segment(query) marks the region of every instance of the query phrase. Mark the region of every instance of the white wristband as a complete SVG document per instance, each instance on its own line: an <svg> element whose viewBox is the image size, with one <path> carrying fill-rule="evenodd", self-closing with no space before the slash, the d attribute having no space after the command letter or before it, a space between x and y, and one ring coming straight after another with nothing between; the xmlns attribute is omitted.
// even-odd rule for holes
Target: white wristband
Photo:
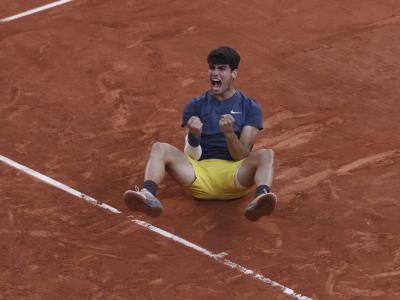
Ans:
<svg viewBox="0 0 400 300"><path fill-rule="evenodd" d="M191 146L188 141L188 135L186 135L185 138L185 142L184 153L188 155L195 160L199 160L202 154L202 149L200 145L196 147Z"/></svg>

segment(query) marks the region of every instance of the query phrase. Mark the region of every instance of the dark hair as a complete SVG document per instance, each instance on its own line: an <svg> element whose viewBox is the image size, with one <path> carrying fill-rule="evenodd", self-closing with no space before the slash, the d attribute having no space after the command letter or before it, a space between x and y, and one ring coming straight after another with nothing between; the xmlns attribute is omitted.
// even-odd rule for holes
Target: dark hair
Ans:
<svg viewBox="0 0 400 300"><path fill-rule="evenodd" d="M220 47L211 51L208 56L207 59L208 64L228 64L232 71L233 70L237 69L239 65L240 60L240 56L238 52L233 49L229 47Z"/></svg>

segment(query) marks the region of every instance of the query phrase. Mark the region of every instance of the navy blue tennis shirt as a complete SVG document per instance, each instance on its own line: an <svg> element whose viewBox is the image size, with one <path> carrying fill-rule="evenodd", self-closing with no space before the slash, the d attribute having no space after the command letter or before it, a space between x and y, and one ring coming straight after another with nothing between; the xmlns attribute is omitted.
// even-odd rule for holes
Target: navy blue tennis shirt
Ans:
<svg viewBox="0 0 400 300"><path fill-rule="evenodd" d="M209 91L198 97L191 99L186 105L183 112L182 121L182 126L186 125L188 120L193 116L199 117L203 125L200 143L202 150L202 155L200 160L207 159L216 159L233 160L229 152L226 140L224 135L219 128L219 122L222 115L227 114L231 114L235 120L234 132L239 138L243 128L246 125L255 127L261 130L263 121L261 109L254 99L248 97L238 90L234 94L234 95L224 101L220 101L214 97L210 91Z"/></svg>

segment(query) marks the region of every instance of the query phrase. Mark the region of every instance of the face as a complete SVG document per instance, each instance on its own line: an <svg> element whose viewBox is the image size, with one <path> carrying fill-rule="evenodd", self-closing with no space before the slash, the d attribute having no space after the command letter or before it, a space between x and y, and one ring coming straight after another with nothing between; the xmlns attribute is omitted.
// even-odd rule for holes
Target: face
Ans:
<svg viewBox="0 0 400 300"><path fill-rule="evenodd" d="M213 95L220 99L225 99L231 96L234 91L233 82L236 77L236 70L232 71L228 64L210 64L208 72L210 83L210 89Z"/></svg>

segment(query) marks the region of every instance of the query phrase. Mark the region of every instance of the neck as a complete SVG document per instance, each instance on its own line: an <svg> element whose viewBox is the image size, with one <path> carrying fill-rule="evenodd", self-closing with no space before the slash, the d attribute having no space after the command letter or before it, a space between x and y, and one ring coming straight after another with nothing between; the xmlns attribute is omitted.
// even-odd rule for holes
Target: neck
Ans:
<svg viewBox="0 0 400 300"><path fill-rule="evenodd" d="M236 91L237 90L233 87L221 94L215 95L213 95L217 100L222 101L223 101L233 96Z"/></svg>

